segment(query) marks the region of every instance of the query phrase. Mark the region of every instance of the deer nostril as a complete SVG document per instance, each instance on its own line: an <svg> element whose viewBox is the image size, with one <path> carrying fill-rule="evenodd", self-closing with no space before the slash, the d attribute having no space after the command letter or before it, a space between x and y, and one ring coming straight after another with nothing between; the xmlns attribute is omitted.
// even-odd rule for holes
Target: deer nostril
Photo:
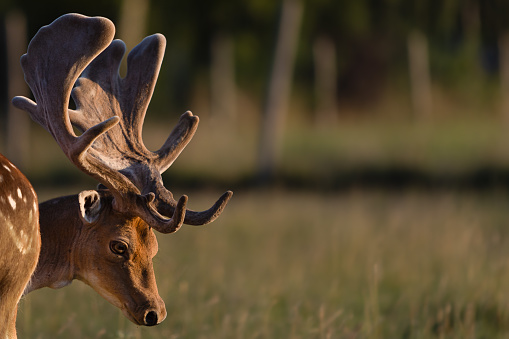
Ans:
<svg viewBox="0 0 509 339"><path fill-rule="evenodd" d="M153 326L157 324L158 320L158 316L156 312L154 311L150 311L146 314L145 319L145 325L148 326Z"/></svg>

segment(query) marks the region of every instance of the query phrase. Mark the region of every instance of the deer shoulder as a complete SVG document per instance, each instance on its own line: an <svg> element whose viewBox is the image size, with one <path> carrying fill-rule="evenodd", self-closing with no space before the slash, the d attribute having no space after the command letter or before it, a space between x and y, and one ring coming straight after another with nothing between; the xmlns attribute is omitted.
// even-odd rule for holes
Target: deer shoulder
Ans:
<svg viewBox="0 0 509 339"><path fill-rule="evenodd" d="M6 158L0 154L0 292L0 337L14 338L16 334L15 326L17 305L25 289L36 266L39 254L40 243L38 202L37 197L31 185L24 175Z"/></svg>

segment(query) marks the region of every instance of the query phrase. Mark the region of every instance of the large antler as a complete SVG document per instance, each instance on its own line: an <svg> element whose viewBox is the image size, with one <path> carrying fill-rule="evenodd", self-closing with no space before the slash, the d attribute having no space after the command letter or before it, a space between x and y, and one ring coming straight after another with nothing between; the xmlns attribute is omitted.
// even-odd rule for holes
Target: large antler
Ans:
<svg viewBox="0 0 509 339"><path fill-rule="evenodd" d="M148 37L132 50L128 57L128 70L125 78L121 79L118 73L120 62L125 52L125 44L119 40L112 41L115 27L107 18L90 18L76 14L68 14L57 19L51 25L41 28L29 45L28 51L21 60L26 80L31 88L37 103L23 97L13 98L14 105L28 111L33 119L43 126L51 133L70 160L79 168L106 186L113 193L115 210L137 214L159 232L168 233L176 231L183 223L199 225L211 222L221 213L232 194L229 190L208 210L202 212L186 211L187 196L182 196L177 203L163 184L161 175L173 162L191 139L197 128L198 118L188 111L183 115L163 146L156 152L148 151L141 138L143 121L157 78L164 53L165 41L163 36L158 34ZM70 91L77 106L76 110L68 109ZM85 132L80 136L75 135L71 123Z"/></svg>

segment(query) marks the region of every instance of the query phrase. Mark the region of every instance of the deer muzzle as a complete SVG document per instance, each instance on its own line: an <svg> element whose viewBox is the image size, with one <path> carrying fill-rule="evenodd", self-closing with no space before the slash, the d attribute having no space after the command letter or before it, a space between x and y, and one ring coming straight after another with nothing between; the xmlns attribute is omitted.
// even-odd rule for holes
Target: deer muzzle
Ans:
<svg viewBox="0 0 509 339"><path fill-rule="evenodd" d="M130 303L126 303L122 309L122 310L126 317L134 323L138 325L147 326L154 326L162 322L166 318L167 314L166 308L164 303L160 297L157 301L151 302L140 307Z"/></svg>

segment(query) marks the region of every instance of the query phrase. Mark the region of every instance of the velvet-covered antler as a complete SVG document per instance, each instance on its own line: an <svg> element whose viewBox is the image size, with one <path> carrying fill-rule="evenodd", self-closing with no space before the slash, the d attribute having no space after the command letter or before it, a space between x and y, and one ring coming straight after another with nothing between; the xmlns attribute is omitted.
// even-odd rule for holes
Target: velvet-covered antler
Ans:
<svg viewBox="0 0 509 339"><path fill-rule="evenodd" d="M79 168L99 181L111 191L114 197L114 206L118 211L136 214L161 233L175 232L183 223L199 225L211 222L221 213L232 194L229 190L209 210L202 212L186 211L187 196L182 196L177 203L163 184L161 175L173 162L188 143L196 131L199 119L190 112L184 113L163 146L156 152L148 151L142 140L142 128L144 119L155 85L164 53L165 39L162 35L156 34L146 38L129 53L126 78L119 77L119 64L125 52L125 44L119 40L112 41L115 29L110 20L98 17L91 18L76 14L68 14L57 19L51 25L41 28L29 45L28 51L21 60L26 80L33 92L36 103L24 97L13 98L14 105L29 112L32 118L47 129L54 137L68 158ZM76 103L76 110L68 109L70 95ZM83 134L76 137L72 125L82 130Z"/></svg>

